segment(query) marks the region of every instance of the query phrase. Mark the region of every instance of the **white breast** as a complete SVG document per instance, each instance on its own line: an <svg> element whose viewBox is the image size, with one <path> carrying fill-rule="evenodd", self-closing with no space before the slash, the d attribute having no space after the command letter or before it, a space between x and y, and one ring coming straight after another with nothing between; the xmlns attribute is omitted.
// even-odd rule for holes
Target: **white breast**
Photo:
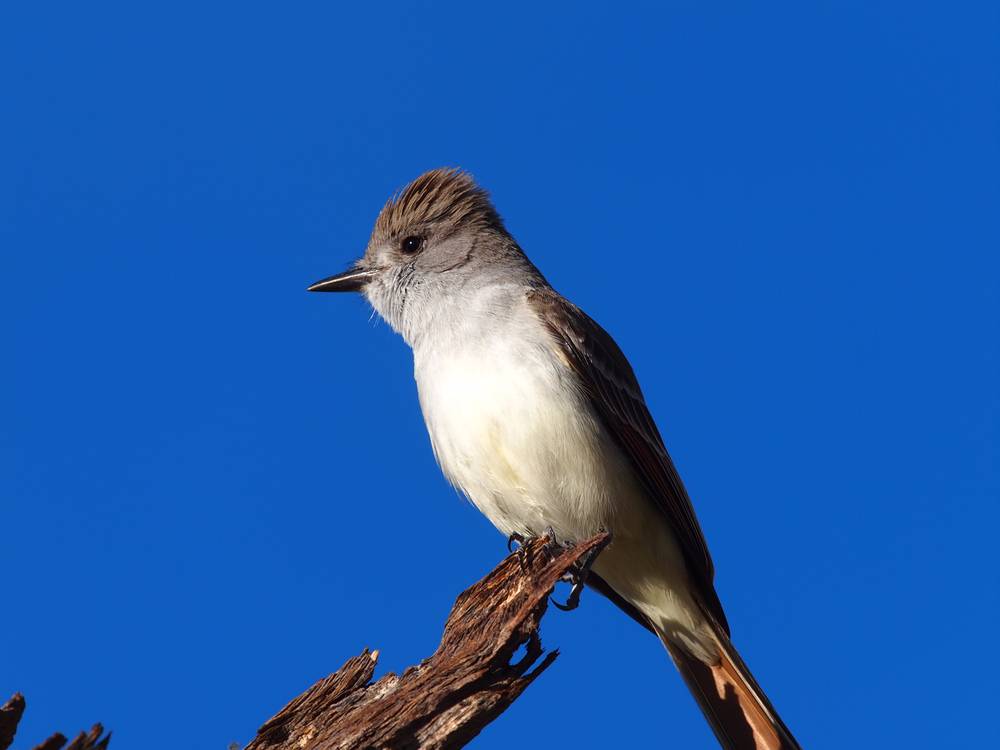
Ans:
<svg viewBox="0 0 1000 750"><path fill-rule="evenodd" d="M489 315L489 305L466 305L464 318L453 326L443 326L426 344L414 347L415 372L422 409L437 459L446 475L503 534L541 535L550 527L561 541L587 538L603 528L614 532L614 542L599 557L594 568L616 591L643 611L663 632L697 633L703 630L699 611L687 595L687 583L680 549L662 516L639 485L630 464L600 424L588 397L581 392L579 382L556 350L545 329L527 307L504 305L502 316Z"/></svg>
<svg viewBox="0 0 1000 750"><path fill-rule="evenodd" d="M611 498L622 467L611 465L620 458L604 444L589 403L581 396L536 319L514 319L491 327L491 335L466 338L460 346L440 346L414 360L420 401L436 456L445 474L503 533L540 534L550 525L562 538L580 538L610 525Z"/></svg>

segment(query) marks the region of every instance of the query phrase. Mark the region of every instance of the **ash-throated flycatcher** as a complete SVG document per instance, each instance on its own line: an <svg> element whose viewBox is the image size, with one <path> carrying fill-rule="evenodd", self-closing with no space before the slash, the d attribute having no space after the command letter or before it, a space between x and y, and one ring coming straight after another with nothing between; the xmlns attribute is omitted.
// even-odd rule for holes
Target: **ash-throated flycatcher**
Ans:
<svg viewBox="0 0 1000 750"><path fill-rule="evenodd" d="M350 271L315 283L309 291L359 291L412 348L420 402L434 452L444 473L504 535L531 537L553 532L560 541L585 539L606 528L614 539L595 561L587 581L661 639L724 748L732 750L787 750L798 745L732 645L727 621L713 584L713 563L691 503L646 405L631 366L611 337L582 311L553 290L506 229L488 196L466 172L436 169L419 177L383 206L365 253Z"/></svg>

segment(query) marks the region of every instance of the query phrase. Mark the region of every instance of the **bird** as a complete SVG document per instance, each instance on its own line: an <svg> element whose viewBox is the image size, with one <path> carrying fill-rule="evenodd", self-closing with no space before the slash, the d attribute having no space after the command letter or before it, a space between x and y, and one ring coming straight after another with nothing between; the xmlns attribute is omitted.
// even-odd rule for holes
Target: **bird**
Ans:
<svg viewBox="0 0 1000 750"><path fill-rule="evenodd" d="M713 561L689 496L646 404L633 368L612 337L581 309L556 292L507 229L488 192L461 168L440 168L426 172L391 196L379 212L364 254L345 271L308 286L312 292L359 292L411 348L418 398L436 460L447 479L505 535L516 540L544 536L571 543L607 530L612 540L593 563L585 581L659 638L725 750L794 750L800 747L732 643L727 618L715 589Z"/></svg>

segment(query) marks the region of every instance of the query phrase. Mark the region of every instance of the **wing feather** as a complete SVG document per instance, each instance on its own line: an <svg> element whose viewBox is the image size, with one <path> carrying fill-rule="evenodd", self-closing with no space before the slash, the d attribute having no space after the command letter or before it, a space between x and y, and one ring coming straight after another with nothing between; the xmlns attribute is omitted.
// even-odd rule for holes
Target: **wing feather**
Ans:
<svg viewBox="0 0 1000 750"><path fill-rule="evenodd" d="M686 562L703 603L727 633L729 628L713 585L714 567L704 536L685 488L645 403L639 384L629 363L611 336L579 308L547 287L531 290L528 294L528 302L549 330L566 361L576 374L605 426L633 465L648 493L667 520L681 545Z"/></svg>

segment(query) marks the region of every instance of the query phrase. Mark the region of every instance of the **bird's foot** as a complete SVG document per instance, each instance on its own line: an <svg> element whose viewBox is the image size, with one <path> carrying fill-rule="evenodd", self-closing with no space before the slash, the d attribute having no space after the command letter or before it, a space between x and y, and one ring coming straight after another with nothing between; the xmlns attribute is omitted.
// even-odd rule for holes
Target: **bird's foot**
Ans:
<svg viewBox="0 0 1000 750"><path fill-rule="evenodd" d="M524 572L530 565L531 559L531 553L529 549L529 544L536 537L527 536L515 531L510 534L508 538L508 550L511 554L516 552L519 565Z"/></svg>
<svg viewBox="0 0 1000 750"><path fill-rule="evenodd" d="M507 548L510 553L516 552L522 569L526 568L531 561L529 547L530 543L537 539L545 539L544 551L553 556L567 547L572 546L572 543L560 543L553 528L549 525L541 535L525 535L515 531L508 536Z"/></svg>
<svg viewBox="0 0 1000 750"><path fill-rule="evenodd" d="M517 532L512 532L508 538L507 545L509 554L515 551L514 545L516 544L518 549L523 549L528 539L527 537Z"/></svg>
<svg viewBox="0 0 1000 750"><path fill-rule="evenodd" d="M552 526L547 526L544 532L540 535L525 535L515 531L508 536L508 551L512 553L517 552L519 563L522 569L526 569L531 561L530 542L539 539L545 539L545 544L542 549L553 557L564 550L574 546L574 542L560 542ZM573 584L569 596L565 604L561 604L552 599L553 603L557 608L568 611L577 607L592 564L603 547L590 552L573 566L562 580Z"/></svg>
<svg viewBox="0 0 1000 750"><path fill-rule="evenodd" d="M545 550L553 556L563 549L573 545L570 543L560 543L557 538L556 532L552 526L547 526L541 537L546 538Z"/></svg>
<svg viewBox="0 0 1000 750"><path fill-rule="evenodd" d="M566 602L562 604L550 597L550 601L557 608L564 611L570 611L578 607L580 599L592 566L597 556L603 548L603 546L590 552L574 565L563 579L573 584Z"/></svg>

